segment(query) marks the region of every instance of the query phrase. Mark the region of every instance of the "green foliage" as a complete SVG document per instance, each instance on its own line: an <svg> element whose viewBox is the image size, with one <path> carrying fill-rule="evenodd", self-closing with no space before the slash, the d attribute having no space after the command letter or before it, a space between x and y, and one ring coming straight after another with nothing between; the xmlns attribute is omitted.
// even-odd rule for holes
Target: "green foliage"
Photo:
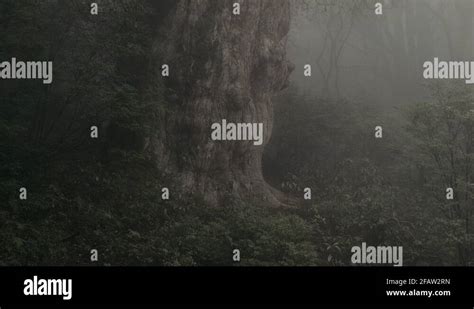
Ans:
<svg viewBox="0 0 474 309"><path fill-rule="evenodd" d="M432 234L428 236L430 244L436 248L441 244L452 249L452 260L457 260L460 265L470 265L473 261L473 232L474 226L473 222L474 188L473 180L474 170L474 100L471 90L464 85L454 83L448 87L432 86L434 100L415 105L407 113L411 121L408 129L415 138L415 146L412 157L414 165L420 176L418 182L424 189L422 193L426 210L431 213L424 218L428 220L435 220L436 231L432 226L426 227ZM446 188L454 188L454 200L446 200ZM436 249L430 247L431 255L443 260L446 265L451 259L436 255Z"/></svg>
<svg viewBox="0 0 474 309"><path fill-rule="evenodd" d="M302 187L312 187L314 199L293 210L265 209L255 201L231 199L223 208L209 208L202 197L172 194L170 201L161 201L161 187L178 192L173 175L160 170L145 150L153 133L159 133L160 125L173 110L165 99L167 90L159 75L160 51L155 44L161 34L158 25L165 14L155 1L107 1L108 13L91 18L85 1L9 1L2 2L0 58L53 59L55 67L54 85L46 87L33 81L1 81L0 109L0 265L90 265L90 249L99 249L99 265L282 265L350 265L350 248L365 241L371 245L403 245L405 265L467 265L472 262L473 150L474 111L472 95L463 88L434 88L434 100L415 105L402 119L379 113L357 102L318 100L306 97L293 87L276 105L273 142L266 150L264 162L266 178L291 198L302 196ZM373 138L374 127L381 124L385 126L383 143ZM89 139L90 125L99 125L100 142ZM449 185L455 189L455 199L447 202L444 191ZM232 249L241 250L242 263L232 263ZM18 188L28 187L28 200L20 202ZM189 147L183 134L174 134L179 146ZM174 1L166 1L166 10L171 9Z"/></svg>
<svg viewBox="0 0 474 309"><path fill-rule="evenodd" d="M116 2L107 4L107 13L92 18L88 11L89 4L83 1L70 1L59 4L55 1L6 1L1 4L2 16L1 31L6 35L0 44L2 60L14 57L23 60L54 60L54 84L48 87L33 81L3 81L0 111L1 140L0 145L0 196L3 202L0 206L0 245L5 249L0 256L1 264L73 264L83 260L91 246L104 246L108 241L100 236L114 237L120 236L121 228L128 224L127 213L137 208L136 201L143 207L151 208L159 198L160 174L142 151L146 137L155 129L166 104L162 95L164 88L156 70L158 57L152 50L156 32L150 26L153 9L143 2ZM92 125L99 126L100 141L94 141L88 136ZM18 188L25 186L28 190L28 201L18 201ZM146 223L145 217L135 222ZM141 193L145 187L148 194ZM116 207L119 212L111 211Z"/></svg>
<svg viewBox="0 0 474 309"><path fill-rule="evenodd" d="M404 246L404 265L469 265L473 260L472 235L473 175L473 104L472 93L464 86L432 88L433 97L431 101L413 106L404 114L390 116L366 107L361 103L353 104L343 101L332 102L305 97L295 88L291 88L276 105L273 139L266 152L264 160L264 171L269 181L284 191L288 196L301 199L303 188L312 187L313 200L301 216L309 221L314 230L313 241L326 250L320 256L327 257L327 261L333 265L347 265L350 260L350 248L364 241L374 245L400 244ZM384 137L381 142L373 137L374 127L381 124L384 128ZM452 187L456 193L453 201L446 200L446 187Z"/></svg>

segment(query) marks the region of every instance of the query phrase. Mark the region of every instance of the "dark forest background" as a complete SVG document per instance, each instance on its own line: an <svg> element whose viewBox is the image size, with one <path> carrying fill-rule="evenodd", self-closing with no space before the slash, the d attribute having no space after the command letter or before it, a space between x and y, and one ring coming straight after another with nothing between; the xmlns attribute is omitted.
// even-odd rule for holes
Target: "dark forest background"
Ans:
<svg viewBox="0 0 474 309"><path fill-rule="evenodd" d="M274 129L270 145L266 148L263 163L266 180L290 199L302 196L304 187L312 187L313 199L290 209L266 208L251 200L233 199L221 207L210 207L198 194L188 195L173 183L173 175L162 170L143 152L140 137L158 129L157 123L174 111L173 96L161 78L160 39L168 26L160 24L174 1L123 1L101 2L104 12L91 17L87 1L9 1L0 3L0 59L46 59L54 61L54 83L48 86L36 81L0 81L0 265L90 265L90 249L99 249L99 265L232 265L232 249L240 248L242 260L238 265L350 265L350 248L363 242L373 245L401 245L404 249L404 265L471 265L474 261L473 235L474 185L474 102L472 86L459 82L426 83L420 79L422 63L436 56L473 61L472 4L468 1L388 1L382 20L373 18L373 1L295 1L288 54L296 66L290 87L274 100ZM313 63L314 79L305 79L301 71L304 63ZM91 125L107 127L96 141L89 137ZM161 201L161 187L171 188L171 201ZM383 126L384 138L374 139L374 127ZM18 199L20 187L28 188L28 200ZM447 187L454 188L455 200L446 200Z"/></svg>

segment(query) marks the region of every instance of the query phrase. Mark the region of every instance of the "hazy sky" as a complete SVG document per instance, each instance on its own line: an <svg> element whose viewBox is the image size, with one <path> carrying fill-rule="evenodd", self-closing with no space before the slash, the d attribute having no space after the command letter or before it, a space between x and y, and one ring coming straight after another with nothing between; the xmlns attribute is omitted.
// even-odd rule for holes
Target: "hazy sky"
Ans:
<svg viewBox="0 0 474 309"><path fill-rule="evenodd" d="M426 82L422 77L423 63L436 57L446 60L459 61L474 61L474 37L473 32L474 0L401 0L384 2L383 15L375 15L375 1L310 0L308 6L295 10L288 47L288 56L296 67L291 79L303 92L331 98L346 98L352 101L362 100L375 105L396 106L427 97ZM308 78L303 77L303 68L305 64L311 64L313 77ZM301 5L302 1L296 1Z"/></svg>

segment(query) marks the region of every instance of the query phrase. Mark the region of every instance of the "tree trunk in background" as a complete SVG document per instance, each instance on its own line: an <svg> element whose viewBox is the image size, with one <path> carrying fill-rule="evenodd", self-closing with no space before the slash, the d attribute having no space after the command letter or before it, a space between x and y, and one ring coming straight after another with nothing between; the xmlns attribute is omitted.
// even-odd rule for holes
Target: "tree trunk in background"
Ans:
<svg viewBox="0 0 474 309"><path fill-rule="evenodd" d="M170 65L170 76L166 80L168 96L173 98L168 111L161 124L162 129L151 139L151 149L159 167L176 175L170 182L181 184L179 195L200 192L208 204L225 207L227 195L243 198L251 198L259 204L280 206L279 194L263 180L261 160L264 148L271 136L273 117L272 97L287 86L291 65L286 59L286 45L290 22L289 0L263 0L241 1L241 15L234 16L232 12L234 1L210 0L191 1L181 0L167 17L167 42L156 42L163 50L164 58L162 62ZM264 123L264 145L255 147L251 141L211 141L211 124L217 122L221 123L223 118L229 122Z"/></svg>

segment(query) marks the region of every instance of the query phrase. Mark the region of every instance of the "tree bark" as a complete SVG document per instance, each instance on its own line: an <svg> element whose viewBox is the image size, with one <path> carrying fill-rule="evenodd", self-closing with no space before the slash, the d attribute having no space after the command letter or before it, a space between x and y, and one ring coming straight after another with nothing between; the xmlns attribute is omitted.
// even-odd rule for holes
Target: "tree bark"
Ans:
<svg viewBox="0 0 474 309"><path fill-rule="evenodd" d="M252 200L262 205L281 206L280 193L269 186L263 178L261 161L264 148L271 136L273 117L272 97L287 86L292 66L286 59L286 45L290 22L290 5L288 0L257 0L241 1L241 15L233 15L233 0L180 0L170 13L166 23L170 29L166 42L158 42L163 48L164 62L170 66L170 76L166 80L167 91L174 99L161 124L161 130L151 137L152 153L158 165L169 172L181 186L181 194L200 193L207 203L216 206L225 206L229 196ZM221 123L222 119L236 123L264 123L264 144L256 147L251 141L211 141L211 124L217 122Z"/></svg>

